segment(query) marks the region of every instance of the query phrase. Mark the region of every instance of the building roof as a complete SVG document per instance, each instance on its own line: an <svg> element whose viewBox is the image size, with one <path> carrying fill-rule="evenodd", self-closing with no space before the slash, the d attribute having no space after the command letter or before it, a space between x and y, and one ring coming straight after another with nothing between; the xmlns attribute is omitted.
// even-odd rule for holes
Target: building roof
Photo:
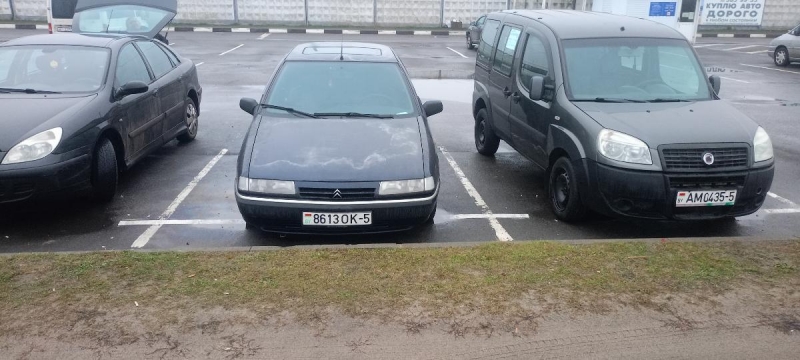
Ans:
<svg viewBox="0 0 800 360"><path fill-rule="evenodd" d="M370 43L348 42L316 42L297 45L287 56L287 60L292 61L330 61L373 62L398 62L397 58L392 49L384 45Z"/></svg>
<svg viewBox="0 0 800 360"><path fill-rule="evenodd" d="M596 12L568 10L508 10L501 13L506 14L514 14L537 21L549 27L561 39L597 38L620 37L642 37L686 39L681 33L666 25L649 20L627 16Z"/></svg>

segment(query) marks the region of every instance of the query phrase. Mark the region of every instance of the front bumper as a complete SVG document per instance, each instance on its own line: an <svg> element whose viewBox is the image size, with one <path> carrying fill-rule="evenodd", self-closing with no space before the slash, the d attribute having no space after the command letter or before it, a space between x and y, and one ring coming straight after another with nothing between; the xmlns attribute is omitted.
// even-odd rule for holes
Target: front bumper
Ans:
<svg viewBox="0 0 800 360"><path fill-rule="evenodd" d="M237 204L244 219L250 224L258 227L265 231L292 234L336 234L377 233L401 231L409 230L426 222L436 209L439 189L437 188L432 195L421 198L386 200L352 201L317 201L298 199L279 199L259 197L244 195L236 191ZM330 212L334 213L357 212L372 212L372 225L366 226L346 226L342 227L308 226L302 226L303 212Z"/></svg>
<svg viewBox="0 0 800 360"><path fill-rule="evenodd" d="M47 199L88 189L90 185L91 171L91 163L89 155L83 155L62 162L30 168L4 169L0 166L0 205L13 204L30 200Z"/></svg>
<svg viewBox="0 0 800 360"><path fill-rule="evenodd" d="M757 211L761 208L770 189L774 175L774 164L768 167L744 171L712 173L669 173L628 170L600 164L590 160L583 160L580 165L588 180L581 183L584 204L594 210L608 215L652 219L699 220L745 216ZM734 206L699 207L679 208L675 206L678 192L694 190L737 190L737 198Z"/></svg>

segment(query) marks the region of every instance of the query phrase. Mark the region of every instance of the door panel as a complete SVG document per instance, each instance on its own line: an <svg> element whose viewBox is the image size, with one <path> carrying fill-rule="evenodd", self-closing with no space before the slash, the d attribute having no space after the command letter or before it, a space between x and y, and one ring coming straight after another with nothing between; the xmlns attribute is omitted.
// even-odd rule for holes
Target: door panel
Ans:
<svg viewBox="0 0 800 360"><path fill-rule="evenodd" d="M158 95L162 111L164 112L164 119L163 132L165 135L174 133L175 129L184 124L184 102L186 97L182 81L172 62L160 46L151 41L137 41L137 45L149 64L156 79L153 85L158 88ZM172 139L164 139L164 141L168 141Z"/></svg>
<svg viewBox="0 0 800 360"><path fill-rule="evenodd" d="M544 99L552 99L554 95L552 72L552 58L545 38L537 32L530 30L522 46L515 68L514 95L511 104L510 118L512 138L518 150L542 167L546 169L548 157L546 151L547 134L549 126L554 116L550 100L534 101L528 97L529 92L530 80L533 76L541 76L545 78L546 90L544 94Z"/></svg>
<svg viewBox="0 0 800 360"><path fill-rule="evenodd" d="M127 96L117 101L119 109L118 113L127 133L128 150L126 154L132 159L139 157L146 149L160 143L163 127L163 114L157 94L157 88L152 83L152 77L139 51L131 44L127 44L122 48L118 57L116 72L115 89L119 89L123 85L132 81L140 81L151 85L147 93Z"/></svg>
<svg viewBox="0 0 800 360"><path fill-rule="evenodd" d="M492 64L492 69L489 76L489 94L492 105L492 124L496 132L501 133L507 140L511 132L509 121L509 109L511 104L512 86L513 88L511 77L514 57L521 31L519 28L508 25L505 25L502 30L496 47L497 49Z"/></svg>

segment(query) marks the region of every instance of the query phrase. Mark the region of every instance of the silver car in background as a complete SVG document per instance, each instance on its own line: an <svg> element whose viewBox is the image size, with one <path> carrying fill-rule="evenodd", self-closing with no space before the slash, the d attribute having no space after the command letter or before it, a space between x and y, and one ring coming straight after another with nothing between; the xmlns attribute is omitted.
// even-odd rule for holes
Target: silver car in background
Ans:
<svg viewBox="0 0 800 360"><path fill-rule="evenodd" d="M796 62L800 61L800 24L787 33L773 40L770 44L769 56L772 57L776 65L784 67L789 65L792 61Z"/></svg>

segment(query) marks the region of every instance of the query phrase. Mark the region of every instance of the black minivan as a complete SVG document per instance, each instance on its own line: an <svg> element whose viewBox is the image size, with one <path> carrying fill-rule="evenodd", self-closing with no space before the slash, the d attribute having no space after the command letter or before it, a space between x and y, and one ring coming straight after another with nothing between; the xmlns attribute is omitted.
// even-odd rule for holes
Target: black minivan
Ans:
<svg viewBox="0 0 800 360"><path fill-rule="evenodd" d="M772 183L774 172L773 148L769 136L758 124L719 98L720 79L716 76L708 78L689 42L676 30L653 21L602 13L571 11L507 11L490 14L486 21L478 50L473 101L476 146L480 154L493 156L502 139L547 172L549 200L557 218L568 221L577 221L590 210L609 215L654 219L710 219L743 216L757 211L763 204Z"/></svg>

